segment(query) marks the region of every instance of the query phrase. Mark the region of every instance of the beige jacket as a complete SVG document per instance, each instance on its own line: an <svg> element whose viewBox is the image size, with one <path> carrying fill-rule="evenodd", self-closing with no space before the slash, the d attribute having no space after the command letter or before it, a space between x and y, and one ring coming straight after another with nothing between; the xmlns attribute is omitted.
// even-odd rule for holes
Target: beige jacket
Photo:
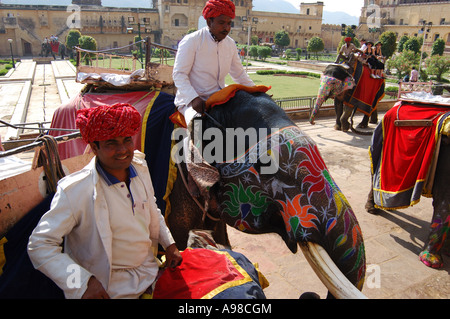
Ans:
<svg viewBox="0 0 450 319"><path fill-rule="evenodd" d="M109 214L102 188L98 184L99 176L95 167L95 156L88 165L81 170L60 180L57 191L52 201L51 208L42 218L30 237L28 247L28 253L35 268L39 270L56 283L64 292L66 298L81 298L87 288L87 282L92 274L103 284L106 290L111 277L112 243L112 234L109 222ZM133 164L144 184L148 195L147 207L151 215L151 221L149 226L153 249L153 253L156 254L158 242L165 248L174 243L172 236L157 205L151 180L143 153L136 151ZM72 287L75 282L73 265L80 265L79 287ZM61 251L64 238L64 252Z"/></svg>

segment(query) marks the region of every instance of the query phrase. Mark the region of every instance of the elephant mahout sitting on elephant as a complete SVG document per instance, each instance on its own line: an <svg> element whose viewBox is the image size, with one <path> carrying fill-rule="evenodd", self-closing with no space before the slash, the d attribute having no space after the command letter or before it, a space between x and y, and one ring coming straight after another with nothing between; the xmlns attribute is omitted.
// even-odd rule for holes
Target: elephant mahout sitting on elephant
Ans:
<svg viewBox="0 0 450 319"><path fill-rule="evenodd" d="M366 135L371 133L363 132L353 128L353 116L357 109L364 113L363 121L356 128L366 128L370 119L370 123L377 123L377 113L376 109L378 102L384 95L384 79L370 79L370 70L359 60L357 55L352 53L347 63L341 64L329 64L325 69L321 78L321 82L316 102L310 116L309 120L311 124L315 124L315 118L318 113L320 108L327 99L333 98L334 102L336 117L336 123L334 129L346 132L350 129L357 134Z"/></svg>
<svg viewBox="0 0 450 319"><path fill-rule="evenodd" d="M293 253L297 251L297 244L301 247L310 263L316 265L319 259L328 260L329 264L324 268L339 270L352 283L345 288L335 288L326 279L328 275L315 271L336 298L354 296L344 292L348 287L358 295L363 286L365 275L365 253L362 233L356 217L348 202L332 178L314 141L298 128L266 93L249 93L239 90L233 98L224 104L213 107L206 116L193 121L191 140L201 153L203 161L218 171L217 179L206 186L207 196L197 198L188 193L183 176L189 163L184 163L183 142L178 142L172 157L180 163L176 180L169 198L171 208L166 220L180 249L184 250L190 229L215 229L214 238L218 244L229 245L225 223L246 233L255 234L274 232L279 234ZM308 243L315 243L321 246L313 249L308 248ZM201 173L193 177L196 181L202 178ZM181 129L178 139L182 139L182 134L185 130ZM317 252L326 254L317 258Z"/></svg>

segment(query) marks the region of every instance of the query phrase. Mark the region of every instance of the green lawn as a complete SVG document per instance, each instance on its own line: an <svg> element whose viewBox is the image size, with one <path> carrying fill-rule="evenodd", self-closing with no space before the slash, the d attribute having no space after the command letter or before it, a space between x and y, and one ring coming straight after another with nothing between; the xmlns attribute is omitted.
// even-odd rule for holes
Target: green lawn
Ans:
<svg viewBox="0 0 450 319"><path fill-rule="evenodd" d="M284 75L259 75L251 72L249 75L256 85L264 85L273 87L266 93L273 95L273 99L277 99L289 97L316 96L317 95L320 83L320 78L305 77ZM232 84L233 82L229 75L226 79L226 84Z"/></svg>

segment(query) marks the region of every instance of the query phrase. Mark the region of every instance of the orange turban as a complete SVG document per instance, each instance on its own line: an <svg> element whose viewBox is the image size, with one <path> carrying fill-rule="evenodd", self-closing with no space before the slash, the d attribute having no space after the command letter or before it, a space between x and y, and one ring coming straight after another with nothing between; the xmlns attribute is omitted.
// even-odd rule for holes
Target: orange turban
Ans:
<svg viewBox="0 0 450 319"><path fill-rule="evenodd" d="M86 143L97 141L103 141L121 136L122 137L128 137L137 134L141 126L141 115L132 105L125 103L117 103L111 106L103 105L92 108L86 108L77 111L76 125L80 130L81 136Z"/></svg>
<svg viewBox="0 0 450 319"><path fill-rule="evenodd" d="M236 18L235 17L235 6L233 2L229 0L209 0L206 4L203 10L202 14L205 19L219 17L217 16L224 15L228 16L232 19Z"/></svg>

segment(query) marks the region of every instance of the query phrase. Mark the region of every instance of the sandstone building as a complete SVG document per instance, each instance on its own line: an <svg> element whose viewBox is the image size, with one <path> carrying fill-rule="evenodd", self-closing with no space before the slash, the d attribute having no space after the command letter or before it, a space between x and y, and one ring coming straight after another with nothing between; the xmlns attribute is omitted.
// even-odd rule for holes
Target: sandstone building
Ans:
<svg viewBox="0 0 450 319"><path fill-rule="evenodd" d="M150 37L151 41L175 48L188 30L201 27L205 22L201 15L206 0L152 0L153 8L126 8L106 7L102 6L101 0L73 0L69 6L53 5L11 5L1 4L0 9L0 43L7 43L7 39L13 39L14 55L23 56L37 56L41 50L41 45L45 37L56 36L63 43L70 29L79 29L82 35L88 35L95 38L99 49L106 49L126 46L134 41L134 37L130 31L136 36L139 32L143 38ZM253 11L252 0L233 0L236 6L236 15L230 36L238 43L247 44L250 27L251 36L257 35L261 43L273 43L275 33L281 30L285 30L289 33L291 41L291 47L306 47L308 40L312 37L321 35L323 8L323 2L307 3L301 3L298 14L274 13ZM9 46L0 46L0 56L9 56Z"/></svg>
<svg viewBox="0 0 450 319"><path fill-rule="evenodd" d="M124 47L134 42L134 37L140 33L143 38L148 37L154 42L175 48L184 35L191 29L196 29L203 26L205 22L201 15L206 0L148 0L147 8L123 8L102 6L102 0L65 0L66 5L54 5L63 1L48 1L49 5L14 5L0 4L0 44L0 56L10 56L8 39L12 39L13 53L17 56L38 56L45 37L56 36L64 43L69 30L73 28L79 29L82 34L95 37L99 50ZM364 0L359 25L355 31L357 37L376 41L381 33L388 30L396 32L400 36L425 36L425 49L429 51L435 39L440 38L445 39L450 52L450 0ZM306 48L309 39L315 36L323 38L327 51L336 51L341 37L341 25L322 24L324 3L320 1L314 2L299 2L299 13L295 14L254 11L252 0L232 0L236 6L236 15L230 36L239 44L248 43L249 27L252 36L256 35L261 43L273 43L276 31L286 30L291 38L290 48Z"/></svg>
<svg viewBox="0 0 450 319"><path fill-rule="evenodd" d="M396 33L399 39L402 35L424 37L424 51L430 51L433 43L436 39L440 38L446 41L447 48L446 52L450 52L450 0L364 0L364 5L360 20L360 25L358 29L358 34L370 40L376 40L383 31L392 31Z"/></svg>

